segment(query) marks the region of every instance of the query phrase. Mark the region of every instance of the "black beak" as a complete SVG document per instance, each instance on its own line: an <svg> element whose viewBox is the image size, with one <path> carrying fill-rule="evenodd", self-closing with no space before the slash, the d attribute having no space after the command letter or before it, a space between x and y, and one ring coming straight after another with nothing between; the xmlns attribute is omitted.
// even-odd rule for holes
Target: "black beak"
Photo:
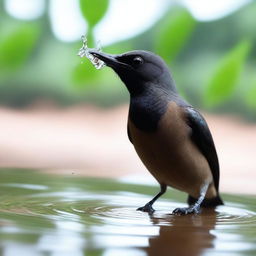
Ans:
<svg viewBox="0 0 256 256"><path fill-rule="evenodd" d="M93 55L95 57L101 60L108 66L113 68L122 67L122 66L127 68L128 66L128 65L119 61L118 58L122 55L116 55L108 54L94 50L90 50L89 53Z"/></svg>
<svg viewBox="0 0 256 256"><path fill-rule="evenodd" d="M108 66L112 67L117 65L118 63L118 61L116 59L116 55L107 54L105 53L99 52L95 50L90 50L89 53L93 55L95 57L101 60Z"/></svg>

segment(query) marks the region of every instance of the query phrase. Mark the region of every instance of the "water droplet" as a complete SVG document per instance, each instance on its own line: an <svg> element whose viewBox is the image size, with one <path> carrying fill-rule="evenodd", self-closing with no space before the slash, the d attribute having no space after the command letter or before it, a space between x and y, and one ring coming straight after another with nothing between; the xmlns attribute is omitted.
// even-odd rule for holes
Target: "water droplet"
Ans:
<svg viewBox="0 0 256 256"><path fill-rule="evenodd" d="M101 60L97 58L91 54L90 54L89 50L96 49L94 48L89 48L87 45L87 38L83 35L81 38L83 44L81 48L79 50L77 55L81 57L81 58L85 57L89 59L92 64L93 64L96 69L100 69L104 67L105 65L105 63ZM101 48L100 41L98 41L97 44L96 50L100 52L101 52Z"/></svg>

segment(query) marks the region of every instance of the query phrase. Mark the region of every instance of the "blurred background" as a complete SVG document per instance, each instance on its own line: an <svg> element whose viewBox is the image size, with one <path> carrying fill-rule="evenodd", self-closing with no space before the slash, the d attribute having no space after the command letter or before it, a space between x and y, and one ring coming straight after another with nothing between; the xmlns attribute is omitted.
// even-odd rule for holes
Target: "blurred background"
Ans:
<svg viewBox="0 0 256 256"><path fill-rule="evenodd" d="M254 182L256 165L255 161L256 129L256 24L255 20L256 2L248 0L225 0L221 1L185 0L176 1L166 0L95 0L91 1L75 0L0 0L0 167L37 168L45 172L78 175L125 178L142 182L154 182L138 158L126 135L126 126L129 96L127 91L113 71L105 67L97 71L87 59L81 59L76 55L82 45L81 35L86 35L91 49L100 40L104 52L117 53L138 49L153 51L163 57L170 67L180 93L192 104L202 111L208 122L214 137L221 164L221 191L228 192L256 194Z"/></svg>

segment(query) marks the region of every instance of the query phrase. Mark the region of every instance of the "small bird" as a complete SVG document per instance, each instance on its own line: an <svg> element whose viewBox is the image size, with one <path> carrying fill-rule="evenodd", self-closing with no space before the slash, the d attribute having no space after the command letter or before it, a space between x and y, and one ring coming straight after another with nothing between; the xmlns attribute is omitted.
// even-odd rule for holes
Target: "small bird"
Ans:
<svg viewBox="0 0 256 256"><path fill-rule="evenodd" d="M104 61L107 66L111 67L120 78L128 89L130 96L130 101L127 130L129 138L141 160L160 185L160 192L150 201L142 207L136 209L144 212L153 213L154 211L152 205L158 198L166 192L167 186L186 192L188 195L188 201L189 207L175 209L172 214L181 215L200 212L200 207L213 207L224 204L219 194L219 165L218 158L211 133L205 120L200 113L183 99L178 93L175 83L167 66L161 57L151 52L139 50L132 51L117 55L108 54L93 50L89 51L94 57Z"/></svg>

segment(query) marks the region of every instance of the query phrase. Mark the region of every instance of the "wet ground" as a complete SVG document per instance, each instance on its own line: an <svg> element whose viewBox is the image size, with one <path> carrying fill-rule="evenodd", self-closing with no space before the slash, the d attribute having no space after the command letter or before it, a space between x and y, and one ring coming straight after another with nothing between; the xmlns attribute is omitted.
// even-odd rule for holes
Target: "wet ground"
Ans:
<svg viewBox="0 0 256 256"><path fill-rule="evenodd" d="M158 187L133 184L124 181L107 179L81 177L76 175L68 176L46 174L36 171L15 169L0 169L0 255L8 256L13 255L70 255L74 256L87 255L121 256L130 255L168 255L189 256L203 255L207 256L220 255L236 256L241 255L256 255L256 197L223 194L226 204L213 210L203 210L200 215L175 216L170 214L175 207L185 206L186 195L171 189L155 204L156 211L151 217L147 213L137 212L136 208L145 204L158 191Z"/></svg>

